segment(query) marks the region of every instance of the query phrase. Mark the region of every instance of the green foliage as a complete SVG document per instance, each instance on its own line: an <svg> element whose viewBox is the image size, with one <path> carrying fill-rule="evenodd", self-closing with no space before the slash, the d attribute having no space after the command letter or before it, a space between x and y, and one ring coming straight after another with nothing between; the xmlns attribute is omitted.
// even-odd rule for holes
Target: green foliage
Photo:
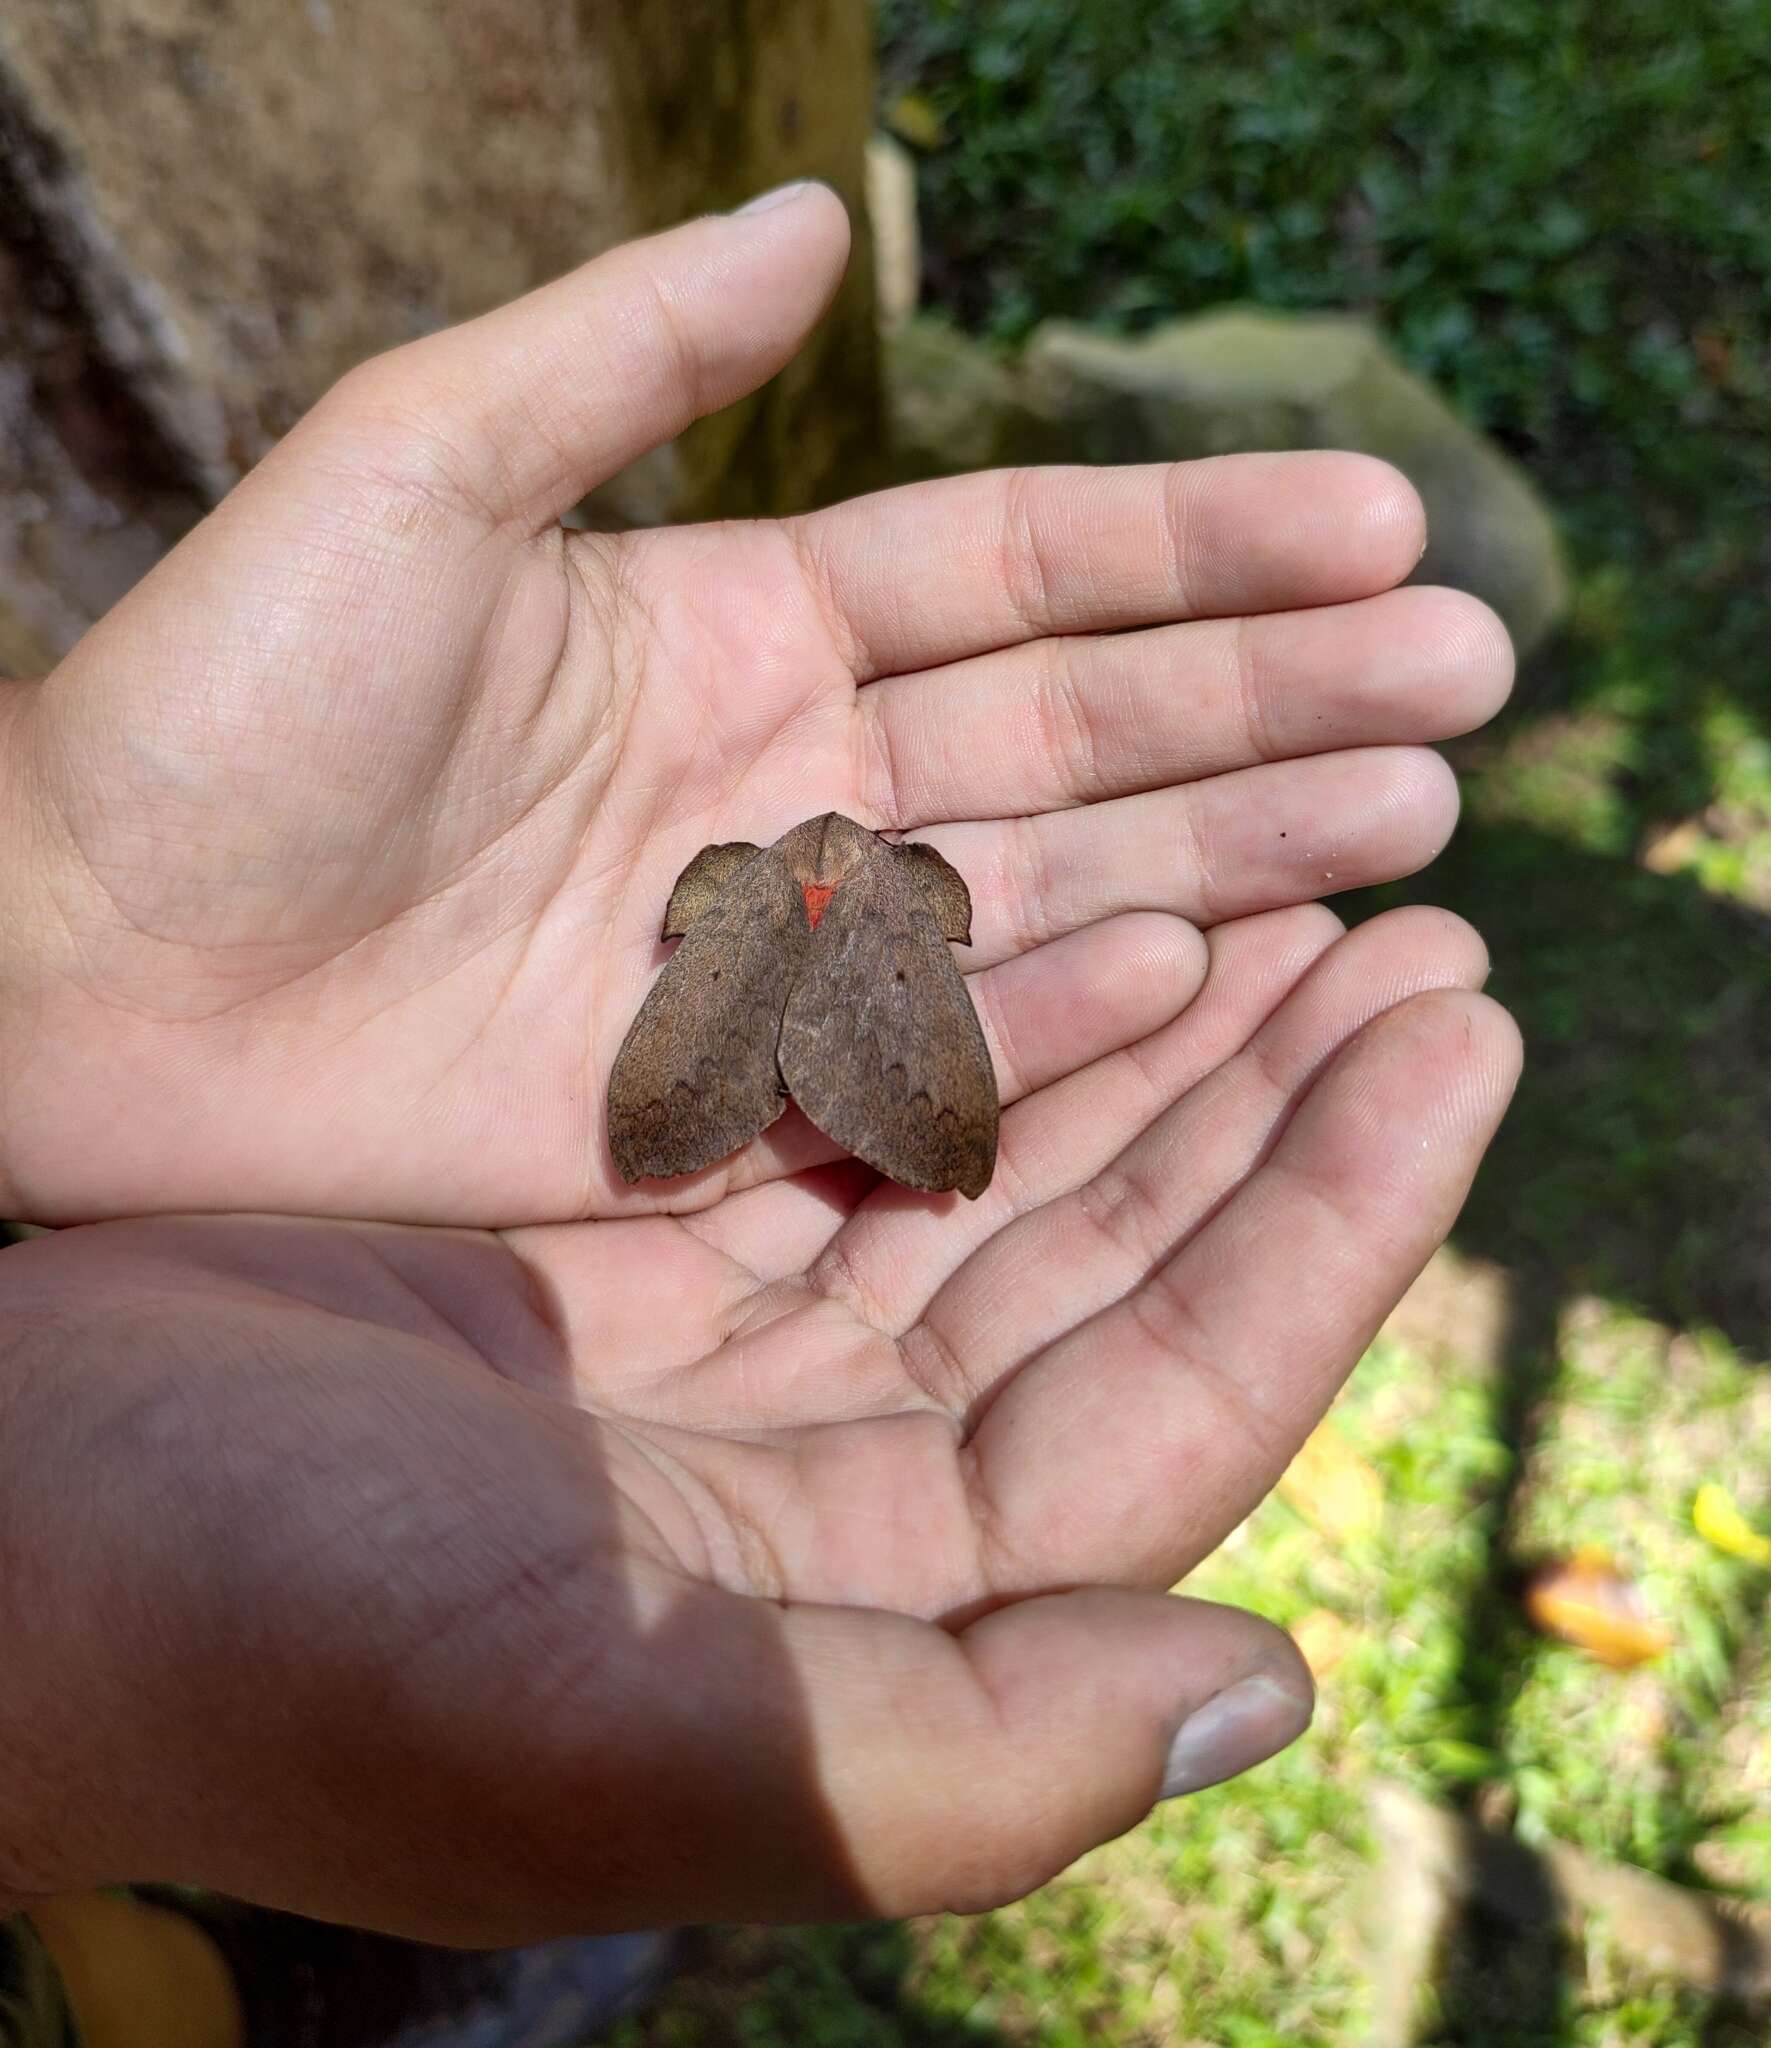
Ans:
<svg viewBox="0 0 1771 2048"><path fill-rule="evenodd" d="M1571 529L1582 571L1574 627L1521 692L1528 714L1460 755L1467 825L1425 881L1375 895L1357 913L1422 894L1466 912L1491 941L1498 993L1525 1024L1530 1058L1520 1100L1464 1223L1463 1242L1678 1319L1716 1322L1757 1353L1771 1353L1771 1082L1752 1022L1771 1013L1771 728L1765 675L1771 530L1771 4L1749 0L1679 10L1660 0L1426 0L1324 9L1301 0L880 0L887 99L913 89L940 139L919 158L931 289L961 317L1008 336L1053 313L1131 323L1232 298L1368 310L1410 358L1521 457Z"/></svg>
<svg viewBox="0 0 1771 2048"><path fill-rule="evenodd" d="M1414 0L1325 8L1291 0L880 0L887 95L910 86L937 114L944 143L924 158L922 187L934 290L968 322L1011 337L1053 313L1125 323L1229 300L1372 310L1411 360L1510 444L1636 491L1645 480L1711 489L1714 452L1691 442L1727 432L1741 481L1771 477L1771 365L1764 356L1771 235L1771 10L1758 0L1676 9L1656 0Z"/></svg>

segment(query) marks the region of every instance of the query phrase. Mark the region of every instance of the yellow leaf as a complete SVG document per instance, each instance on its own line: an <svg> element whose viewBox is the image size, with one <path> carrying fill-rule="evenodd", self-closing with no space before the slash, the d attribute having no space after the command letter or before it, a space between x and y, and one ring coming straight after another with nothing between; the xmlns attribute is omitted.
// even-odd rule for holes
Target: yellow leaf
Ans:
<svg viewBox="0 0 1771 2048"><path fill-rule="evenodd" d="M939 148L946 139L945 126L941 115L928 99L914 92L906 92L893 101L885 113L886 124L900 139L916 148L927 151Z"/></svg>
<svg viewBox="0 0 1771 2048"><path fill-rule="evenodd" d="M1304 1443L1279 1481L1278 1490L1288 1504L1332 1541L1350 1541L1373 1535L1381 1523L1384 1505L1382 1483L1376 1471L1355 1452L1332 1423L1324 1420Z"/></svg>
<svg viewBox="0 0 1771 2048"><path fill-rule="evenodd" d="M1693 1502L1692 1521L1697 1533L1715 1548L1760 1567L1771 1567L1771 1540L1752 1527L1728 1491L1718 1483L1708 1482L1699 1487Z"/></svg>

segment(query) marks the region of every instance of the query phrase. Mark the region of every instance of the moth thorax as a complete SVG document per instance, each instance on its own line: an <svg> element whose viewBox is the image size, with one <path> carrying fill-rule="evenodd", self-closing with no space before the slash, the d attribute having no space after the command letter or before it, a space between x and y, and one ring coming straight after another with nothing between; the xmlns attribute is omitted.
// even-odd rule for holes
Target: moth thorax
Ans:
<svg viewBox="0 0 1771 2048"><path fill-rule="evenodd" d="M815 931L839 885L835 883L828 884L812 881L801 883L803 899L809 928Z"/></svg>

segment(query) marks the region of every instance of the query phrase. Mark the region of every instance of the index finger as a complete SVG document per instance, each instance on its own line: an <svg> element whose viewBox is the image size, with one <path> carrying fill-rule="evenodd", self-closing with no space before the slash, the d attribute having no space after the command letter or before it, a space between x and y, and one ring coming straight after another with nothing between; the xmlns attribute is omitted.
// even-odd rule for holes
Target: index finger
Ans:
<svg viewBox="0 0 1771 2048"><path fill-rule="evenodd" d="M1238 455L1124 468L1053 467L990 472L902 487L790 521L788 529L859 682L942 663L1052 635L1343 602L1388 590L1416 567L1425 546L1425 518L1414 487L1392 466L1365 455L1331 452Z"/></svg>

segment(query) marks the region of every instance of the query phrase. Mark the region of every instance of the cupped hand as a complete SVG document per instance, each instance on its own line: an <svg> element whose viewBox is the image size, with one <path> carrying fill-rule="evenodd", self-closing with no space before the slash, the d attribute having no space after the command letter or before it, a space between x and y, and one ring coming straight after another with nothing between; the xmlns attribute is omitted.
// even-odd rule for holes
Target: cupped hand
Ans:
<svg viewBox="0 0 1771 2048"><path fill-rule="evenodd" d="M846 1163L773 1178L698 1213L478 1232L263 1219L167 1219L64 1230L0 1257L0 1892L29 1893L116 1878L188 1879L289 1908L434 1938L492 1942L615 1925L978 1908L1022 1892L1171 1793L1229 1775L1289 1740L1309 1716L1309 1678L1277 1629L1166 1592L1267 1490L1390 1304L1448 1226L1513 1082L1518 1046L1506 1017L1476 992L1487 962L1469 929L1435 912L1397 911L1344 936L1326 908L1305 906L1221 922L1160 981L1167 994L1079 1071L1067 1026L1022 1025L996 1181L975 1205L905 1196Z"/></svg>
<svg viewBox="0 0 1771 2048"><path fill-rule="evenodd" d="M659 961L659 917L676 873L709 840L766 840L827 808L929 838L963 871L976 901L971 983L1001 1063L1055 1077L1135 1038L1192 971L1201 927L1409 871L1436 852L1454 820L1454 785L1428 743L1486 718L1508 688L1505 634L1481 606L1446 591L1395 588L1422 548L1419 503L1395 472L1358 456L1243 457L1167 468L1006 472L896 490L804 518L608 536L562 531L560 517L598 480L777 371L828 300L847 250L840 205L814 186L759 212L702 221L611 254L509 308L373 361L347 378L45 682L0 687L0 795L8 882L0 922L0 1213L60 1222L169 1209L261 1209L497 1225L701 1207L829 1159L830 1147L794 1115L728 1163L681 1183L625 1190L607 1155L603 1102L612 1057Z"/></svg>

